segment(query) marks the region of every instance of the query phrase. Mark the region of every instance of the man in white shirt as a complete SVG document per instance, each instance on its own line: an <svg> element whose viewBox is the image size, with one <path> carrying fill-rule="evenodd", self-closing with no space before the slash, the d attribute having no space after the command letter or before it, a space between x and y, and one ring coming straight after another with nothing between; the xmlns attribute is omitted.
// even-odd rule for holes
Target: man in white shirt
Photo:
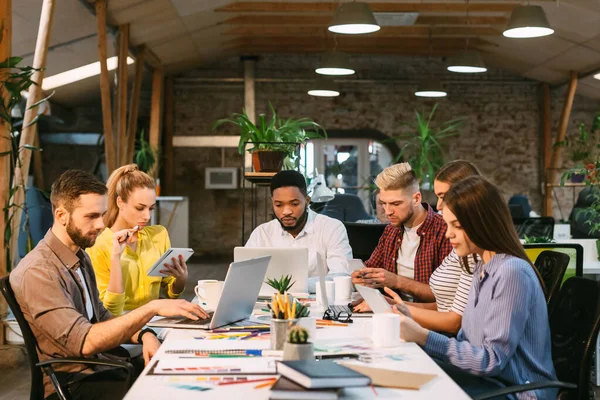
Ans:
<svg viewBox="0 0 600 400"><path fill-rule="evenodd" d="M351 274L347 260L352 258L352 252L344 225L338 220L316 213L309 209L310 198L307 194L306 182L302 174L296 171L281 171L273 177L270 187L271 192L273 209L276 219L258 226L252 233L245 247L275 247L279 248L292 247L309 249L308 282L308 290L313 293L318 280L317 259L317 253L321 254L326 263L328 270L328 277Z"/></svg>

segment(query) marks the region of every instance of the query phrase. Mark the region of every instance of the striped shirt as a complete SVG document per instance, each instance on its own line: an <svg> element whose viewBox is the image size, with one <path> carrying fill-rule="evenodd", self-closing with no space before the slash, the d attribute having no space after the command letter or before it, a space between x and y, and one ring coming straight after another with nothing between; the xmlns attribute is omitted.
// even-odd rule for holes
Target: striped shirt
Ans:
<svg viewBox="0 0 600 400"><path fill-rule="evenodd" d="M438 312L453 312L462 316L468 301L469 292L472 280L472 275L467 272L461 267L460 260L454 249L453 249L438 268L436 268L430 278L429 284L435 297ZM468 256L469 270L473 271L476 265L474 257Z"/></svg>
<svg viewBox="0 0 600 400"><path fill-rule="evenodd" d="M505 254L497 254L485 265L481 260L476 267L467 305L462 321L462 327L456 338L449 338L430 330L424 350L429 354L474 375L495 377L510 384L523 384L556 379L551 353L550 331L545 297L537 277L531 266L524 260ZM557 389L543 389L516 394L519 399L556 399Z"/></svg>

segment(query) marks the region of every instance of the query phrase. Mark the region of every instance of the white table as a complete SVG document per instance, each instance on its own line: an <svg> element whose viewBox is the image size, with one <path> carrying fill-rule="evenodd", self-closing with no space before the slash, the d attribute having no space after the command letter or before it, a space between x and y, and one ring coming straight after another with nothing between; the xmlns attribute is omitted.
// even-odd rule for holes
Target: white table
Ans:
<svg viewBox="0 0 600 400"><path fill-rule="evenodd" d="M364 365L375 367L438 375L435 379L425 385L419 391L382 388L376 388L377 396L370 387L349 389L344 392L343 399L383 399L387 398L418 399L469 399L468 395L450 379L444 371L415 343L404 343L390 350L373 350L375 361ZM176 387L177 384L195 385L194 376L166 376L148 375L149 368L164 355L164 343L152 361L144 370L125 397L126 400L143 399L175 399L179 400L192 399L231 399L256 400L269 398L269 388L254 389L255 383L218 386L208 391L200 391ZM316 347L357 343L364 345L371 345L368 338L371 319L357 319L354 324L344 327L329 327L317 330ZM167 336L165 342L191 338L196 334L194 330L172 330ZM390 352L401 355L402 359L398 361L385 357L384 354ZM239 342L231 341L232 346Z"/></svg>

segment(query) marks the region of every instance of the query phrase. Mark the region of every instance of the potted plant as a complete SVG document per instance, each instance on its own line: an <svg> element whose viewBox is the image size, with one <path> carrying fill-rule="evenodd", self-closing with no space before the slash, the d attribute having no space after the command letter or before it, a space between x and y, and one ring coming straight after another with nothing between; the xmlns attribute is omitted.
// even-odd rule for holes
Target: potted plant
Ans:
<svg viewBox="0 0 600 400"><path fill-rule="evenodd" d="M584 182L588 171L595 171L595 164L598 160L600 155L600 147L596 133L600 128L600 112L594 119L592 123L589 132L584 123L580 123L577 133L572 135L568 135L564 140L556 142L553 147L564 147L568 152L569 159L576 165L561 175L561 185L568 179L574 183L579 183Z"/></svg>
<svg viewBox="0 0 600 400"><path fill-rule="evenodd" d="M288 332L288 339L283 348L283 359L287 361L294 360L314 360L314 352L312 343L308 342L309 334L305 328L298 326L291 327Z"/></svg>
<svg viewBox="0 0 600 400"><path fill-rule="evenodd" d="M266 283L273 288L280 294L284 295L295 283L295 281L292 282L292 275L285 275L278 279L273 279L267 278Z"/></svg>
<svg viewBox="0 0 600 400"><path fill-rule="evenodd" d="M151 176L155 178L158 172L158 168L160 156L160 152L152 148L149 142L145 139L144 130L142 129L140 133L139 140L139 148L135 150L134 157L134 161L138 166L141 171L145 172Z"/></svg>
<svg viewBox="0 0 600 400"><path fill-rule="evenodd" d="M436 173L445 164L444 155L444 150L442 146L443 141L448 138L459 134L456 130L462 122L462 117L444 122L434 127L432 123L437 107L437 103L428 114L415 110L416 121L409 123L405 123L402 125L409 127L412 132L405 134L399 136L399 141L403 142L399 155L393 162L397 162L403 160L410 164L424 190L430 190L433 186L433 181Z"/></svg>
<svg viewBox="0 0 600 400"><path fill-rule="evenodd" d="M308 118L295 119L291 118L285 119L279 118L270 102L269 107L271 114L270 119L264 114L259 115L256 124L251 121L244 109L241 114L235 113L229 118L217 120L213 126L213 130L225 123L229 123L238 127L240 131L240 140L237 149L242 156L247 149L252 155L252 162L254 170L258 172L277 172L282 168L285 158L295 159L297 157L296 150L298 144L304 144L308 139L326 137L326 132L320 125ZM251 147L246 149L247 143L252 143ZM323 136L319 133L323 131Z"/></svg>

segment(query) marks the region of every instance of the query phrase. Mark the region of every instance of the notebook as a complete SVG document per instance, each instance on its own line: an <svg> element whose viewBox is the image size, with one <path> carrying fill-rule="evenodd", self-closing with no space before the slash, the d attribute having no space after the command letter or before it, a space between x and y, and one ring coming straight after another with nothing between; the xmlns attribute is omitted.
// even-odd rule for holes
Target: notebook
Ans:
<svg viewBox="0 0 600 400"><path fill-rule="evenodd" d="M306 388L335 388L359 386L368 386L372 380L367 376L330 361L299 360L301 361L283 361L277 363L277 373L301 385Z"/></svg>
<svg viewBox="0 0 600 400"><path fill-rule="evenodd" d="M437 375L412 372L392 370L368 367L360 364L342 363L347 367L372 378L372 383L376 386L414 390L418 390L424 385L436 378Z"/></svg>
<svg viewBox="0 0 600 400"><path fill-rule="evenodd" d="M300 385L284 377L280 377L272 387L269 398L272 400L301 400L305 399L326 400L338 400L338 389L307 389Z"/></svg>

